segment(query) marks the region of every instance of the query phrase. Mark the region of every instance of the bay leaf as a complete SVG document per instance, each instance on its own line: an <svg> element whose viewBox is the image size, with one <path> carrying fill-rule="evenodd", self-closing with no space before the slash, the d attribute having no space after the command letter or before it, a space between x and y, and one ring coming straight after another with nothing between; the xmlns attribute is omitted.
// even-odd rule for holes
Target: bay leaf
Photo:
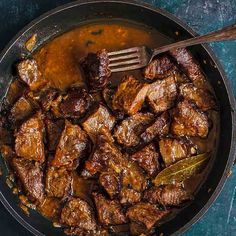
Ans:
<svg viewBox="0 0 236 236"><path fill-rule="evenodd" d="M188 178L201 172L206 165L210 157L210 153L205 153L198 155L194 156L181 160L178 162L166 168L159 173L153 181L153 183L157 186L167 184L182 182Z"/></svg>

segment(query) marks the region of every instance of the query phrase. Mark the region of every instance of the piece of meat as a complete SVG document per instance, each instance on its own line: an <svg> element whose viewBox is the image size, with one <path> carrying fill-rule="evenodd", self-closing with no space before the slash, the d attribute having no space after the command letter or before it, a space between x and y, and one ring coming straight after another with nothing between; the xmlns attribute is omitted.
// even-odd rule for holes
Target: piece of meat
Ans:
<svg viewBox="0 0 236 236"><path fill-rule="evenodd" d="M18 74L21 80L27 84L31 90L35 90L39 89L43 87L47 84L47 82L42 76L42 75L38 69L38 67L36 61L33 59L25 59L27 60L22 60L19 64L18 62L17 68Z"/></svg>
<svg viewBox="0 0 236 236"><path fill-rule="evenodd" d="M135 236L143 236L150 235L150 234L153 230L154 229L148 230L144 224L132 221L131 221L129 225L130 227L130 235Z"/></svg>
<svg viewBox="0 0 236 236"><path fill-rule="evenodd" d="M172 72L171 77L172 75L174 79L177 84L177 85L181 85L183 83L189 83L190 81L190 80L187 76L186 74L185 74L180 70L176 67L174 71Z"/></svg>
<svg viewBox="0 0 236 236"><path fill-rule="evenodd" d="M123 188L120 193L119 196L121 205L122 204L130 204L132 205L141 201L141 193L133 189L129 188Z"/></svg>
<svg viewBox="0 0 236 236"><path fill-rule="evenodd" d="M112 106L112 100L116 90L115 88L108 86L104 88L102 92L102 96L107 106L111 109L113 109Z"/></svg>
<svg viewBox="0 0 236 236"><path fill-rule="evenodd" d="M72 180L71 184L72 186L71 195L74 197L78 197L86 201L92 206L93 204L92 192L96 191L100 191L98 190L102 188L101 187L99 184L97 179L93 178L85 178L79 174L77 170L76 170L72 172Z"/></svg>
<svg viewBox="0 0 236 236"><path fill-rule="evenodd" d="M215 99L212 94L208 91L207 90L195 87L192 83L185 83L187 84L182 84L179 89L180 90L180 94L183 98L187 100L192 101L197 105L197 107L204 111L217 108L216 107L216 103Z"/></svg>
<svg viewBox="0 0 236 236"><path fill-rule="evenodd" d="M127 220L124 213L123 214L122 208L120 204L117 200L109 200L105 198L102 194L95 193L93 194L97 211L99 222L103 225L107 226L109 225L113 225L122 224L127 222Z"/></svg>
<svg viewBox="0 0 236 236"><path fill-rule="evenodd" d="M52 161L52 165L56 167L61 167L63 166L72 169L76 168L78 166L80 159L82 159L87 152L90 147L90 142L88 136L85 131L82 130L79 125L75 125L71 124L68 120L66 120L64 129L62 133L58 144L57 147L54 159Z"/></svg>
<svg viewBox="0 0 236 236"><path fill-rule="evenodd" d="M78 119L83 117L90 108L93 103L93 98L84 88L80 87L78 88L73 88L69 89L59 105L60 110L65 118L76 118Z"/></svg>
<svg viewBox="0 0 236 236"><path fill-rule="evenodd" d="M130 159L137 162L141 168L143 168L148 175L153 176L157 174L160 170L160 164L158 158L159 160L159 154L156 149L154 144L152 143L151 143L135 153L130 156Z"/></svg>
<svg viewBox="0 0 236 236"><path fill-rule="evenodd" d="M17 78L13 78L9 86L7 93L2 102L1 109L2 110L3 105L9 109L9 107L16 103L19 98L24 94L27 89L27 87L24 82Z"/></svg>
<svg viewBox="0 0 236 236"><path fill-rule="evenodd" d="M91 89L97 91L95 90L100 90L106 86L108 84L110 75L111 75L111 72L109 68L109 60L107 52L105 49L101 49L103 50L96 52L98 53L89 53L85 59L81 62L81 66L84 72L85 77Z"/></svg>
<svg viewBox="0 0 236 236"><path fill-rule="evenodd" d="M69 226L78 227L85 230L95 230L96 228L96 223L93 210L89 204L85 201L79 198L71 198L71 199L67 201L67 202L63 208L61 214L61 220L62 224L69 225Z"/></svg>
<svg viewBox="0 0 236 236"><path fill-rule="evenodd" d="M54 101L58 98L60 94L58 90L50 88L51 89L46 90L41 97L40 101L41 107L43 111L48 111L52 108ZM59 104L58 102L58 106L59 108Z"/></svg>
<svg viewBox="0 0 236 236"><path fill-rule="evenodd" d="M159 141L159 146L161 155L166 167L167 167L184 158L189 157L197 153L196 147L187 139L185 138L173 139L175 138L164 138Z"/></svg>
<svg viewBox="0 0 236 236"><path fill-rule="evenodd" d="M207 115L198 109L196 108L194 104L186 100L179 102L175 108L173 110L173 114L172 118L173 120L171 124L171 131L174 135L181 136L197 136L203 138L204 138L208 135L209 127L210 126L209 121Z"/></svg>
<svg viewBox="0 0 236 236"><path fill-rule="evenodd" d="M63 97L64 96L60 95L58 96L51 102L51 106L50 110L56 119L57 118L63 118L62 112L60 111L59 106L63 98Z"/></svg>
<svg viewBox="0 0 236 236"><path fill-rule="evenodd" d="M161 210L156 207L156 206L149 203L140 202L140 203L130 207L127 212L127 217L132 221L134 221L145 225L147 229L151 229L156 223L164 217L169 214L170 211L168 210Z"/></svg>
<svg viewBox="0 0 236 236"><path fill-rule="evenodd" d="M16 154L20 157L27 159L32 160L43 162L45 160L44 145L43 141L44 135L44 129L43 116L41 112L38 112L32 117L24 122L20 127L18 131L15 135L16 136L15 141L15 148Z"/></svg>
<svg viewBox="0 0 236 236"><path fill-rule="evenodd" d="M206 89L206 79L200 67L200 66L194 59L190 52L185 48L177 48L179 49L174 49L169 52L171 56L175 59L181 68L186 74L190 79L196 87Z"/></svg>
<svg viewBox="0 0 236 236"><path fill-rule="evenodd" d="M118 174L110 171L111 172L103 172L99 177L99 182L103 187L109 195L112 199L113 198L119 193L120 189L120 178Z"/></svg>
<svg viewBox="0 0 236 236"><path fill-rule="evenodd" d="M132 162L129 162L124 169L123 169L121 178L122 180L122 187L126 187L131 188L135 190L140 192L144 190L146 188L147 184L147 179L146 177L139 166Z"/></svg>
<svg viewBox="0 0 236 236"><path fill-rule="evenodd" d="M114 132L114 136L119 144L122 144L125 148L133 147L139 144L140 140L140 134L145 131L146 126L152 122L154 118L153 114L149 113L141 113L139 112L132 116L125 119L117 126L116 127Z"/></svg>
<svg viewBox="0 0 236 236"><path fill-rule="evenodd" d="M172 62L168 56L164 55L164 56L159 57L154 60L144 68L143 73L145 79L149 81L151 81L154 79L162 79L167 77L171 75L175 67L174 63Z"/></svg>
<svg viewBox="0 0 236 236"><path fill-rule="evenodd" d="M177 84L189 82L189 80L187 76L181 71L180 70L168 56L164 55L165 56L161 56L154 60L149 64L145 67L143 71L144 79L148 81L152 81L155 79L163 79L170 76L174 78Z"/></svg>
<svg viewBox="0 0 236 236"><path fill-rule="evenodd" d="M61 204L60 200L56 198L46 197L40 204L37 208L38 211L44 216L50 219L56 219L60 216L59 215L61 208Z"/></svg>
<svg viewBox="0 0 236 236"><path fill-rule="evenodd" d="M191 196L183 187L179 185L174 185L173 184L169 185L156 187L155 186L147 190L146 191L144 194L144 199L149 202L153 204L161 204L165 206L177 206L182 203L190 199L192 197Z"/></svg>
<svg viewBox="0 0 236 236"><path fill-rule="evenodd" d="M115 88L107 87L105 87L102 92L102 95L104 100L106 104L112 112L112 113L116 119L116 120L120 120L124 119L125 113L124 111L121 111L113 109L112 104L113 97L115 93Z"/></svg>
<svg viewBox="0 0 236 236"><path fill-rule="evenodd" d="M110 113L105 106L104 106L100 104L93 112L82 124L83 127L86 132L88 133L92 140L94 140L95 139L97 134L99 133L101 128L105 128L110 131L111 131L114 126L115 122L115 119Z"/></svg>
<svg viewBox="0 0 236 236"><path fill-rule="evenodd" d="M54 197L61 198L65 197L70 193L71 187L72 178L70 172L69 172L64 168L58 168L50 167L47 169L46 176L46 180L45 191L46 191L48 196L50 197Z"/></svg>
<svg viewBox="0 0 236 236"><path fill-rule="evenodd" d="M27 195L31 201L41 201L43 198L44 193L43 176L43 172L39 163L23 159L24 158L13 158L12 161L12 166L14 171L16 175L19 179Z"/></svg>
<svg viewBox="0 0 236 236"><path fill-rule="evenodd" d="M170 118L168 112L165 112L156 118L156 120L150 126L146 128L146 129L140 136L141 140L145 143L151 142L156 136L160 136L168 134L169 130L170 122Z"/></svg>
<svg viewBox="0 0 236 236"><path fill-rule="evenodd" d="M99 135L96 142L94 146L94 150L89 158L85 163L85 170L89 172L91 176L92 175L96 175L94 174L99 173L106 171L110 169L116 172L116 173L120 173L127 164L128 163L126 159L124 158L123 158L122 154L116 146L109 140L107 140L106 136L102 135Z"/></svg>
<svg viewBox="0 0 236 236"><path fill-rule="evenodd" d="M58 144L60 138L65 125L65 123L64 119L54 119L46 118L45 121L47 137L47 142L48 150L51 151L55 151Z"/></svg>
<svg viewBox="0 0 236 236"><path fill-rule="evenodd" d="M167 110L173 106L177 96L177 86L175 80L173 76L170 76L162 80L159 80L151 84L147 93L147 101L152 110L156 113L160 113Z"/></svg>
<svg viewBox="0 0 236 236"><path fill-rule="evenodd" d="M113 97L112 104L113 109L116 110L124 111L126 113L130 115L134 115L136 113L141 109L146 97L149 87L149 85L145 83L142 83L139 81L133 76L125 76L123 80L119 85Z"/></svg>
<svg viewBox="0 0 236 236"><path fill-rule="evenodd" d="M49 88L41 92L40 96L39 97L39 102L41 106L41 109L45 112L49 112L47 113L53 114L54 118L63 118L63 115L61 111L60 110L60 103L61 103L63 98L62 91L53 88Z"/></svg>
<svg viewBox="0 0 236 236"><path fill-rule="evenodd" d="M10 120L13 122L18 124L20 122L26 119L32 115L34 111L34 107L31 101L28 99L24 95L18 99L11 109L10 113Z"/></svg>

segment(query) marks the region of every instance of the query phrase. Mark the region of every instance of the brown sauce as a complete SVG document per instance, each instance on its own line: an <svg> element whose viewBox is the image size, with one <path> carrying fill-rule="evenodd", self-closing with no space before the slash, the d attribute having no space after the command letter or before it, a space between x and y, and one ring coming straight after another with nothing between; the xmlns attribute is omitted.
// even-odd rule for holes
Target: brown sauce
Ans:
<svg viewBox="0 0 236 236"><path fill-rule="evenodd" d="M130 47L146 45L152 47L157 47L166 44L169 40L163 35L152 29L147 28L143 26L138 26L128 23L123 23L115 22L109 24L99 23L95 23L87 25L84 25L75 29L65 33L49 42L36 52L34 56L38 63L43 75L49 82L52 86L63 90L74 83L79 83L83 82L82 75L78 65L80 60L90 52L95 52L104 48L110 51L118 50Z"/></svg>

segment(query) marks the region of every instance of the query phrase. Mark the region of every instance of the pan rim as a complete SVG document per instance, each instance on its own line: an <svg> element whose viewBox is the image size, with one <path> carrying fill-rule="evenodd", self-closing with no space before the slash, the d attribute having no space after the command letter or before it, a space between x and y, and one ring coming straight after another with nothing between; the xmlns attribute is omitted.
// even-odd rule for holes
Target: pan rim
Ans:
<svg viewBox="0 0 236 236"><path fill-rule="evenodd" d="M232 167L235 159L236 153L236 104L232 89L229 81L221 64L211 48L203 43L202 46L215 64L217 69L220 74L225 85L229 101L231 108L232 126L231 139L231 144L227 162L223 173L217 185L217 187L211 195L207 202L195 216L191 220L176 231L171 235L178 235L181 233L183 233L199 220L207 211L217 198L221 192L227 180L228 174ZM90 1L83 0L79 0L74 2L68 3L61 6L55 8L43 14L32 21L20 30L9 42L4 48L0 54L0 63L3 61L5 56L18 39L29 30L40 22L49 17L62 11L66 11L68 9L85 5L97 3L113 3L131 5L146 9L155 13L155 14L159 14L178 24L182 28L186 31L193 36L197 36L198 34L188 26L188 25L172 14L162 9L153 6L145 2L133 0L88 0ZM4 206L13 217L25 228L33 234L37 236L43 236L43 234L36 229L26 221L13 209L11 205L0 191L0 200Z"/></svg>

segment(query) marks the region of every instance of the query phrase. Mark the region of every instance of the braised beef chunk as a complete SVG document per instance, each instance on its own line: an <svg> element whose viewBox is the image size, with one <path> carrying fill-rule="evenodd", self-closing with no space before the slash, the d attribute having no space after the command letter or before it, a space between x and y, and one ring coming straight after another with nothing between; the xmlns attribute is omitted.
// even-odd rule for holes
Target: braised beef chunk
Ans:
<svg viewBox="0 0 236 236"><path fill-rule="evenodd" d="M110 113L107 109L107 108L100 104L93 112L82 124L82 125L84 129L89 135L93 140L95 139L97 134L99 134L101 128L106 128L106 129L111 131L115 123L115 119Z"/></svg>
<svg viewBox="0 0 236 236"><path fill-rule="evenodd" d="M154 60L149 64L146 66L143 72L145 79L148 80L152 81L154 79L162 79L171 75L174 69L175 65L173 64L168 56L162 56Z"/></svg>
<svg viewBox="0 0 236 236"><path fill-rule="evenodd" d="M90 108L93 102L93 97L83 88L72 88L68 90L66 95L64 96L62 101L59 106L62 113L64 117L75 118L79 118L83 117Z"/></svg>
<svg viewBox="0 0 236 236"><path fill-rule="evenodd" d="M42 96L41 101L40 100L41 106L43 111L48 111L52 108L54 101L58 98L59 94L59 93L60 92L55 89L49 88L51 89L46 90ZM59 103L58 104L59 106Z"/></svg>
<svg viewBox="0 0 236 236"><path fill-rule="evenodd" d="M207 115L199 110L190 102L186 100L185 100L178 103L173 112L173 120L171 126L171 130L174 135L181 136L197 136L203 138L204 138L208 135L209 127L209 121Z"/></svg>
<svg viewBox="0 0 236 236"><path fill-rule="evenodd" d="M61 222L66 225L71 226L78 227L85 230L95 230L96 228L96 222L94 216L93 210L89 204L85 201L79 198L71 198L71 199L67 201L67 202L63 208L61 214Z"/></svg>
<svg viewBox="0 0 236 236"><path fill-rule="evenodd" d="M36 61L33 59L27 59L22 61L17 65L17 67L18 73L21 80L27 84L31 90L36 90L46 85L47 81L44 79L43 78L38 68Z"/></svg>
<svg viewBox="0 0 236 236"><path fill-rule="evenodd" d="M44 127L43 120L43 116L41 112L38 112L32 117L24 122L20 127L18 131L15 136L16 136L15 143L15 148L16 154L20 157L27 159L32 160L43 162L45 159L44 146L43 139Z"/></svg>
<svg viewBox="0 0 236 236"><path fill-rule="evenodd" d="M62 166L66 167L70 169L72 168L73 169L77 167L79 163L79 160L84 157L89 148L90 144L88 136L85 131L82 130L79 125L74 125L70 123L70 122L66 120L64 129L61 135L61 137L57 147L55 156L52 162L52 165L56 167L62 167Z"/></svg>
<svg viewBox="0 0 236 236"><path fill-rule="evenodd" d="M141 139L146 143L152 141L156 136L160 136L168 134L169 130L170 120L168 112L164 112L163 114L156 118L156 119L140 136Z"/></svg>
<svg viewBox="0 0 236 236"><path fill-rule="evenodd" d="M129 188L123 188L120 193L119 198L120 196L120 203L123 204L132 204L132 205L141 201L141 193L133 189Z"/></svg>
<svg viewBox="0 0 236 236"><path fill-rule="evenodd" d="M175 59L180 66L196 87L206 89L206 79L202 71L201 70L200 66L194 59L189 51L185 48L177 48L179 49L174 49L169 52L171 56Z"/></svg>
<svg viewBox="0 0 236 236"><path fill-rule="evenodd" d="M189 193L180 185L175 185L171 184L171 185L162 186L158 187L153 187L146 191L144 195L144 199L153 204L161 204L167 206L177 206L185 201L189 200L191 197Z"/></svg>
<svg viewBox="0 0 236 236"><path fill-rule="evenodd" d="M55 219L55 220L59 217L61 208L61 204L60 199L55 198L51 197L45 197L38 207L37 208L38 211L44 216L50 219Z"/></svg>
<svg viewBox="0 0 236 236"><path fill-rule="evenodd" d="M144 78L148 81L152 81L155 79L163 79L167 77L173 77L176 83L179 84L189 82L189 80L187 76L174 64L168 56L164 55L164 56L159 57L151 62L150 64L146 66L143 72Z"/></svg>
<svg viewBox="0 0 236 236"><path fill-rule="evenodd" d="M151 84L148 91L147 96L147 101L150 106L155 113L159 113L165 111L173 106L177 95L177 86L173 75L162 80L159 80Z"/></svg>
<svg viewBox="0 0 236 236"><path fill-rule="evenodd" d="M30 200L35 201L41 201L43 197L44 193L43 178L43 172L40 167L39 163L23 159L24 158L13 158L12 163L13 168L22 185Z"/></svg>
<svg viewBox="0 0 236 236"><path fill-rule="evenodd" d="M184 97L186 100L193 101L197 106L199 108L204 111L206 111L210 109L214 109L216 108L216 104L215 100L213 96L209 91L199 88L195 87L192 83L187 83L180 86L180 95Z"/></svg>
<svg viewBox="0 0 236 236"><path fill-rule="evenodd" d="M169 214L170 211L168 210L163 211L157 208L156 206L149 203L145 203L141 202L129 208L126 215L132 221L134 221L145 225L147 229L151 229L156 223L164 217Z"/></svg>
<svg viewBox="0 0 236 236"><path fill-rule="evenodd" d="M122 210L122 208L120 204L117 200L109 200L105 198L102 194L95 193L93 194L97 211L99 222L103 225L107 226L108 225L113 225L122 224L127 222L127 220Z"/></svg>
<svg viewBox="0 0 236 236"><path fill-rule="evenodd" d="M125 148L133 147L139 144L140 138L140 134L144 131L146 126L151 123L154 117L151 113L136 113L136 114L125 119L115 128L114 136L119 144L122 144Z"/></svg>
<svg viewBox="0 0 236 236"><path fill-rule="evenodd" d="M86 58L82 61L81 66L83 68L86 80L92 90L100 90L106 86L109 81L109 78L111 74L111 72L109 68L109 60L107 52L104 48L103 50L99 51L96 53L89 53Z"/></svg>
<svg viewBox="0 0 236 236"><path fill-rule="evenodd" d="M141 109L145 99L149 86L148 84L142 83L137 80L134 76L125 76L122 82L118 87L113 97L112 104L114 110L118 110L123 111L128 114L130 115L134 115L136 113Z"/></svg>
<svg viewBox="0 0 236 236"><path fill-rule="evenodd" d="M111 109L112 107L112 99L115 92L115 88L112 88L108 86L104 88L102 92L103 99L105 100L107 106Z"/></svg>
<svg viewBox="0 0 236 236"><path fill-rule="evenodd" d="M163 160L166 166L166 167L173 164L178 161L187 157L189 157L192 155L196 154L197 151L196 148L188 139L184 138L175 139L171 138L165 138L161 140L160 139L159 144L160 152Z"/></svg>
<svg viewBox="0 0 236 236"><path fill-rule="evenodd" d="M85 178L79 174L78 173L77 171L73 171L72 174L72 183L71 181L72 189L71 194L75 197L79 197L85 200L90 204L90 202L92 206L92 195L91 197L92 192L97 191L100 187L98 182L97 179L93 178Z"/></svg>
<svg viewBox="0 0 236 236"><path fill-rule="evenodd" d="M65 124L64 119L54 119L46 118L45 121L46 128L47 134L47 142L48 150L51 151L55 151L58 143Z"/></svg>
<svg viewBox="0 0 236 236"><path fill-rule="evenodd" d="M189 83L190 81L190 80L185 73L183 73L180 69L179 70L176 66L175 69L172 73L171 76L173 76L175 81L177 84L178 85L182 84L183 83Z"/></svg>
<svg viewBox="0 0 236 236"><path fill-rule="evenodd" d="M130 156L130 159L137 162L138 163L140 167L142 167L145 171L147 173L151 176L156 175L160 169L159 158L159 154L156 149L154 144L152 143L151 143L135 153Z"/></svg>
<svg viewBox="0 0 236 236"><path fill-rule="evenodd" d="M129 162L127 166L126 164L126 168L123 169L122 174L122 186L132 188L137 191L142 191L146 188L147 184L147 179L146 177L140 168L135 164L137 163Z"/></svg>
<svg viewBox="0 0 236 236"><path fill-rule="evenodd" d="M8 88L8 89L7 93L2 102L1 107L1 111L4 105L5 107L11 106L15 103L16 103L19 98L23 95L27 88L27 84L26 86L20 79L14 78L13 79L10 84Z"/></svg>
<svg viewBox="0 0 236 236"><path fill-rule="evenodd" d="M100 183L109 195L112 199L113 198L119 193L120 187L120 177L117 173L113 172L109 171L111 172L105 172L101 173L100 178L99 176L99 181Z"/></svg>
<svg viewBox="0 0 236 236"><path fill-rule="evenodd" d="M123 111L113 109L112 104L113 97L115 93L115 88L107 87L105 87L102 92L102 95L104 100L106 104L112 111L112 113L116 119L117 120L122 120L124 118L125 112Z"/></svg>
<svg viewBox="0 0 236 236"><path fill-rule="evenodd" d="M46 176L46 191L48 196L50 197L54 197L61 198L65 197L69 194L71 187L72 178L70 172L68 171L64 168L58 168L50 167L47 169Z"/></svg>
<svg viewBox="0 0 236 236"><path fill-rule="evenodd" d="M18 99L11 109L11 113L10 118L14 123L18 123L26 119L32 115L34 111L34 107L31 101L28 99L24 95Z"/></svg>
<svg viewBox="0 0 236 236"><path fill-rule="evenodd" d="M90 159L85 162L85 170L89 172L91 176L92 175L106 171L110 169L115 171L116 173L120 173L127 164L127 159L123 158L122 154L116 146L109 140L107 140L106 136L102 135L99 135L96 142L94 146L94 150L89 158Z"/></svg>
<svg viewBox="0 0 236 236"><path fill-rule="evenodd" d="M130 225L130 235L135 236L143 236L150 235L150 233L154 230L152 229L148 230L144 224L135 222L133 221L131 221L129 225Z"/></svg>
<svg viewBox="0 0 236 236"><path fill-rule="evenodd" d="M39 102L44 113L45 112L50 112L52 115L53 113L54 118L63 118L63 115L61 111L60 110L60 104L63 98L61 92L56 89L49 88L49 89L43 91L41 95L40 94L40 98Z"/></svg>

